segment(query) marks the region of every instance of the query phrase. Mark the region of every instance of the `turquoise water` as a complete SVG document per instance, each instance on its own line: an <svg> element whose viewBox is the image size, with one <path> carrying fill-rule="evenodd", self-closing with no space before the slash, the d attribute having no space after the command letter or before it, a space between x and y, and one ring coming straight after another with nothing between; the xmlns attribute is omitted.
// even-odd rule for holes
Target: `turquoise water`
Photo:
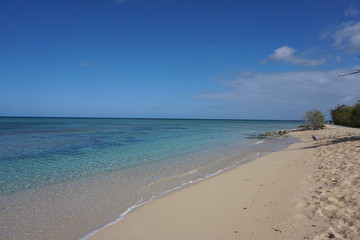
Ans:
<svg viewBox="0 0 360 240"><path fill-rule="evenodd" d="M20 239L77 239L115 219L128 208L185 183L201 179L242 162L286 146L295 140L289 138L266 139L260 135L267 131L294 128L303 123L298 121L211 120L140 119L98 119L76 118L0 118L0 236L15 236Z"/></svg>

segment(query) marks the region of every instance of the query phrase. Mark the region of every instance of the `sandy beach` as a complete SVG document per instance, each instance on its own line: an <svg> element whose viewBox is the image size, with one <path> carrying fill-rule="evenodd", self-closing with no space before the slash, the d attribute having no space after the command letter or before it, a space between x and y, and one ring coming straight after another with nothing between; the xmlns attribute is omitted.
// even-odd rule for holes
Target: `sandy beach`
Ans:
<svg viewBox="0 0 360 240"><path fill-rule="evenodd" d="M301 142L291 145L286 149L266 155L239 167L203 181L189 186L155 200L131 212L122 220L98 232L89 238L93 240L100 239L152 239L156 240L169 239L309 239L359 239L360 225L360 129L356 129L333 126L327 126L325 130L290 133L300 138ZM319 137L319 141L314 141L310 136L315 133Z"/></svg>

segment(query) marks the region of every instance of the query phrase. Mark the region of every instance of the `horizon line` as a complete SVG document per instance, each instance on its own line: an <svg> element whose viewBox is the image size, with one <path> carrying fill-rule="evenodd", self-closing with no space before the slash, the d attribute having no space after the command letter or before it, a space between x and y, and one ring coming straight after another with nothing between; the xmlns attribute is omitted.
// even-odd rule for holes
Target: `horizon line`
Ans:
<svg viewBox="0 0 360 240"><path fill-rule="evenodd" d="M72 119L147 119L152 120L150 119L157 120L230 120L236 120L257 121L299 121L303 122L303 120L299 119L262 119L242 118L185 118L177 117L179 118L173 117L122 117L103 117L73 116L60 116L62 117L56 116L0 116L0 118L60 118L67 119L65 118Z"/></svg>

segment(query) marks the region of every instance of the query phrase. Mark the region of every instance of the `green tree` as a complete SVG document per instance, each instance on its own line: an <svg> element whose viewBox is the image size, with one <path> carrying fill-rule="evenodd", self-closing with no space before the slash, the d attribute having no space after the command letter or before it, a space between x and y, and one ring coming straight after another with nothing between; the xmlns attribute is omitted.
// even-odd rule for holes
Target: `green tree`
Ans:
<svg viewBox="0 0 360 240"><path fill-rule="evenodd" d="M360 100L353 106L352 107L350 117L350 126L353 127L360 128Z"/></svg>
<svg viewBox="0 0 360 240"><path fill-rule="evenodd" d="M306 112L304 118L303 116L303 120L309 123L311 128L314 130L322 129L324 126L325 120L325 116L320 111L316 110L313 110Z"/></svg>
<svg viewBox="0 0 360 240"><path fill-rule="evenodd" d="M360 128L360 99L357 103L352 106L342 105L340 105L335 108L330 110L330 113L333 120L334 124L352 127Z"/></svg>
<svg viewBox="0 0 360 240"><path fill-rule="evenodd" d="M334 123L335 124L337 125L350 126L351 110L352 110L351 107L350 107L346 105L339 105L334 109L330 110L330 114Z"/></svg>

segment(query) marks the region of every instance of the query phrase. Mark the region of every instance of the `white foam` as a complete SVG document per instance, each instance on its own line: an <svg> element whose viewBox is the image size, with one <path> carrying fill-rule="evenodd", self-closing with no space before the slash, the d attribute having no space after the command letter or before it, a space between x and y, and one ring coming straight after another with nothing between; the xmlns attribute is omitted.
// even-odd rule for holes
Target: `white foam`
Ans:
<svg viewBox="0 0 360 240"><path fill-rule="evenodd" d="M194 174L198 172L198 169L194 169L186 173L184 174L186 175L190 175Z"/></svg>

